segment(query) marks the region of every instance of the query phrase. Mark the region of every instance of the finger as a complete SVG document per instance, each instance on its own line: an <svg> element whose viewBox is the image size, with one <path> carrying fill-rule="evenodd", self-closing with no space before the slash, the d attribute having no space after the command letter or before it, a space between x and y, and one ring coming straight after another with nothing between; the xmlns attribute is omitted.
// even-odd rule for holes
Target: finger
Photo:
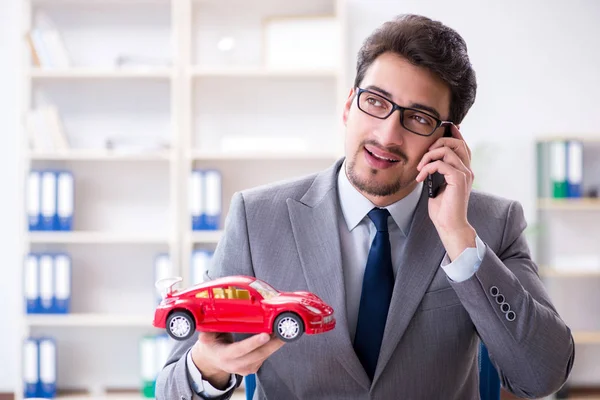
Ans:
<svg viewBox="0 0 600 400"><path fill-rule="evenodd" d="M274 353L280 349L285 343L279 339L273 337L269 342L251 352L236 359L231 362L236 365L241 369L247 368L253 365L261 364Z"/></svg>
<svg viewBox="0 0 600 400"><path fill-rule="evenodd" d="M439 161L434 161L425 165L415 179L419 182L423 181L428 175L438 172L443 175L448 185L458 185L461 181L467 183L468 178L466 173L457 169L445 162L438 160Z"/></svg>
<svg viewBox="0 0 600 400"><path fill-rule="evenodd" d="M428 150L431 151L443 147L447 147L453 150L461 159L465 165L470 166L471 154L470 150L467 145L465 141L457 138L452 137L444 137L440 138L430 146Z"/></svg>
<svg viewBox="0 0 600 400"><path fill-rule="evenodd" d="M457 126L453 124L451 127L451 131L453 136L463 141L464 146L469 156L469 161L471 158L471 154L472 156L471 150L468 145L460 131L460 126Z"/></svg>
<svg viewBox="0 0 600 400"><path fill-rule="evenodd" d="M233 360L237 359L252 352L270 341L270 336L266 333L261 333L240 341L227 345L225 349L223 350L222 357L226 359Z"/></svg>
<svg viewBox="0 0 600 400"><path fill-rule="evenodd" d="M441 147L428 152L424 155L417 167L417 170L421 170L423 166L432 161L441 160L449 164L462 171L466 172L468 169L461 158L453 151L447 147Z"/></svg>
<svg viewBox="0 0 600 400"><path fill-rule="evenodd" d="M452 137L456 138L462 141L470 160L471 157L471 151L462 134L460 131L460 126L458 126L453 124L452 123L451 128Z"/></svg>

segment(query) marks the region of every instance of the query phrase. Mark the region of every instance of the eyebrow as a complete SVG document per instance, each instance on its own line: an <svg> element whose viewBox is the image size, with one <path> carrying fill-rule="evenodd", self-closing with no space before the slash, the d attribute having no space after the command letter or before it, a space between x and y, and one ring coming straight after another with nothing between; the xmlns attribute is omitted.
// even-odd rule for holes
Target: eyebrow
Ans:
<svg viewBox="0 0 600 400"><path fill-rule="evenodd" d="M435 108L425 105L418 103L412 103L407 107L421 110L426 111L432 114L438 118L441 119L439 112ZM377 86L373 85L369 85L364 88L368 90L373 90L379 92L389 100L394 97L391 93Z"/></svg>

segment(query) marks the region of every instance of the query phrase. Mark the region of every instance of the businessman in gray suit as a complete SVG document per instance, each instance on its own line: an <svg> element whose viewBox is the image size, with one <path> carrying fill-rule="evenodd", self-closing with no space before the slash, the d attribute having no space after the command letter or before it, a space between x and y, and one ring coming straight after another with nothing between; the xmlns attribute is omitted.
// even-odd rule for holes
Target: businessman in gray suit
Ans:
<svg viewBox="0 0 600 400"><path fill-rule="evenodd" d="M157 382L157 399L229 398L243 375L257 372L256 399L478 399L478 341L483 341L506 389L522 397L541 397L557 391L568 378L574 358L574 345L571 333L556 311L541 283L523 234L526 224L520 203L472 191L471 153L458 128L475 99L476 82L463 39L452 29L422 16L404 15L384 24L366 40L358 55L356 79L345 104L343 118L346 128L345 157L321 173L234 194L223 234L206 278L241 274L255 276L284 291L310 290L334 307L337 324L333 331L284 344L268 334L242 335L200 333L176 345ZM429 198L427 176L439 172L447 181L436 197Z"/></svg>

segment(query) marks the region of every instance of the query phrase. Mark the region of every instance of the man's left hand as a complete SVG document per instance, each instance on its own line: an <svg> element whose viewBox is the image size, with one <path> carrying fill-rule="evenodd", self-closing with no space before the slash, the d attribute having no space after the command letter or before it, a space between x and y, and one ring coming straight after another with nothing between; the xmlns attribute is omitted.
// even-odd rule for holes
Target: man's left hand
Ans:
<svg viewBox="0 0 600 400"><path fill-rule="evenodd" d="M470 168L471 152L458 128L454 125L451 125L452 137L443 137L434 142L417 167L419 173L415 179L419 182L424 181L429 173L440 172L444 177L447 184L443 187L435 198L430 198L428 207L429 215L451 260L455 260L467 247L476 247L476 234L474 229L467 220L467 210L469 198L474 178L474 174Z"/></svg>

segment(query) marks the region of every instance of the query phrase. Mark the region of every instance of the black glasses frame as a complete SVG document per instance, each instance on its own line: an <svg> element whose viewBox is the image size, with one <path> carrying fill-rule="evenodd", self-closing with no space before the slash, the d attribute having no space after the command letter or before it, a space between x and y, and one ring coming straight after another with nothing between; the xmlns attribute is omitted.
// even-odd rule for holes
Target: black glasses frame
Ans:
<svg viewBox="0 0 600 400"><path fill-rule="evenodd" d="M439 127L452 125L454 123L451 121L447 121L441 120L435 116L429 113L419 109L409 108L400 106L384 96L378 93L365 89L357 87L357 105L359 109L366 114L375 118L382 120L387 119L391 115L397 110L400 112L400 121L402 126L409 131L417 135L427 137L432 135ZM430 117L435 120L436 124L433 130L429 134L425 135L414 131L404 125L404 114L405 110L415 111L426 115ZM382 117L374 115L362 109L360 105L360 96L365 92L382 98L389 102L392 106L392 108L386 116Z"/></svg>

